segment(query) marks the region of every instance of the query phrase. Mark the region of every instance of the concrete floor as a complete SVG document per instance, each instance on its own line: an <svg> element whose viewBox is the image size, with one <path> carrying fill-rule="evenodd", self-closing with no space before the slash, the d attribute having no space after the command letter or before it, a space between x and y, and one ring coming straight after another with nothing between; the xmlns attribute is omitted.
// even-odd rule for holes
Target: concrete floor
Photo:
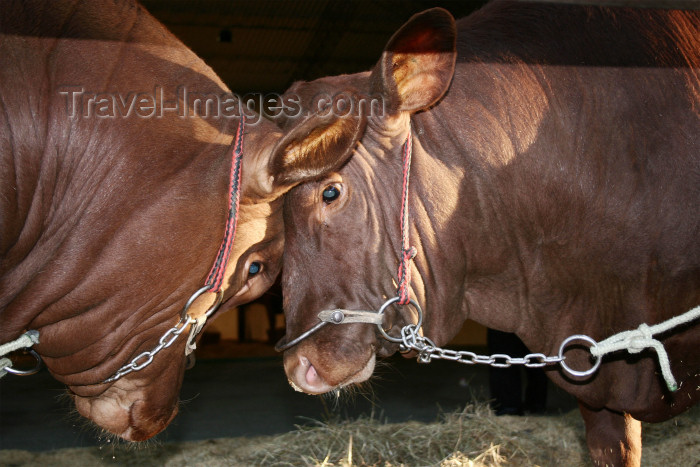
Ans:
<svg viewBox="0 0 700 467"><path fill-rule="evenodd" d="M377 371L371 386L373 394L357 394L348 400L316 397L295 392L288 385L283 371L281 358L268 349L260 352L241 352L239 358L198 359L196 366L186 373L180 396L185 402L174 422L157 438L165 443L227 437L270 435L294 430L295 426L336 417L355 417L362 414L393 422L412 420L429 422L438 419L440 413L458 410L471 401L488 399L488 368L441 361L425 365L397 356L387 360ZM103 445L71 412L70 404L60 398L66 390L44 370L36 375L24 377L7 376L0 381L0 449L17 449L41 451L70 447ZM549 413L566 412L577 407L574 399L550 384L547 408Z"/></svg>

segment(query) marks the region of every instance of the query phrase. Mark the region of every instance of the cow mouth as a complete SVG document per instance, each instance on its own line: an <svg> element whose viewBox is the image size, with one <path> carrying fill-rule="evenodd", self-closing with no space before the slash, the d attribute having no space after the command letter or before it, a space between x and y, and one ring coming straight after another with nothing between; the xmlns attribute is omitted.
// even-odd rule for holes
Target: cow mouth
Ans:
<svg viewBox="0 0 700 467"><path fill-rule="evenodd" d="M324 394L340 388L365 381L371 376L374 370L376 359L375 352L371 352L369 359L362 367L362 368L339 383L334 385L327 383L308 358L301 356L296 357L297 363L288 381L291 387L296 391L316 395Z"/></svg>

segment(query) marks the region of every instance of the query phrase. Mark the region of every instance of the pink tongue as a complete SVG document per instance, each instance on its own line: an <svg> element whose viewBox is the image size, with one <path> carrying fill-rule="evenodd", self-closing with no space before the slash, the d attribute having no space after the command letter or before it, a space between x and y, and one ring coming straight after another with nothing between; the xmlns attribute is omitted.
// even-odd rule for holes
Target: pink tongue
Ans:
<svg viewBox="0 0 700 467"><path fill-rule="evenodd" d="M306 376L307 383L311 384L312 385L317 385L322 382L321 381L313 365L310 365L307 371Z"/></svg>

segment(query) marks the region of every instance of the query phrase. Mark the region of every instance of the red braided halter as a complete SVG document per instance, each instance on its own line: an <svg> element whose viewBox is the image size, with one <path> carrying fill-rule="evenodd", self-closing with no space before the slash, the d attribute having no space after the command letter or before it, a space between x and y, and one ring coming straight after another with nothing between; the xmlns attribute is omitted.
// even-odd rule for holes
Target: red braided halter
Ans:
<svg viewBox="0 0 700 467"><path fill-rule="evenodd" d="M229 200L228 218L226 224L224 237L214 263L205 283L207 290L215 293L221 290L224 274L234 239L236 231L240 197L241 166L243 151L243 130L245 121L245 117L241 116L234 142L232 155L233 159L230 171Z"/></svg>

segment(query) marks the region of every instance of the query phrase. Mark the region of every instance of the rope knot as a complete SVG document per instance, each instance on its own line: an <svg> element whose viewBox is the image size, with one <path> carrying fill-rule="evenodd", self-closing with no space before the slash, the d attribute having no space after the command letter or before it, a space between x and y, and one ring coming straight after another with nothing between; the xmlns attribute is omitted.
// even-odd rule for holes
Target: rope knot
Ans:
<svg viewBox="0 0 700 467"><path fill-rule="evenodd" d="M656 341L652 337L652 333L650 328L647 324L643 323L637 328L634 334L629 339L629 344L628 351L631 353L638 353L647 348L654 346L652 341Z"/></svg>
<svg viewBox="0 0 700 467"><path fill-rule="evenodd" d="M402 248L401 255L402 259L399 266L399 278L398 289L399 305L407 305L410 300L410 294L409 290L410 282L410 261L416 256L417 252L416 248L411 246L407 248Z"/></svg>

